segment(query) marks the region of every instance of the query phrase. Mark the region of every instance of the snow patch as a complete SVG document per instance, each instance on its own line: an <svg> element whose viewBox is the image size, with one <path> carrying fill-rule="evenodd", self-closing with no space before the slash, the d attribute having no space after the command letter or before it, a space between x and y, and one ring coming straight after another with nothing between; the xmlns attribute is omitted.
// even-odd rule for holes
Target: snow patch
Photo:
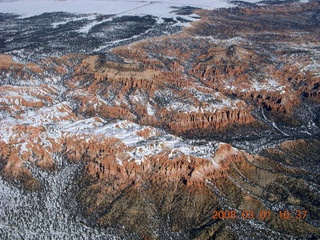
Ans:
<svg viewBox="0 0 320 240"><path fill-rule="evenodd" d="M149 104L148 102L146 107L148 115L153 116L155 115L155 110L153 106L151 104L150 106L150 102Z"/></svg>

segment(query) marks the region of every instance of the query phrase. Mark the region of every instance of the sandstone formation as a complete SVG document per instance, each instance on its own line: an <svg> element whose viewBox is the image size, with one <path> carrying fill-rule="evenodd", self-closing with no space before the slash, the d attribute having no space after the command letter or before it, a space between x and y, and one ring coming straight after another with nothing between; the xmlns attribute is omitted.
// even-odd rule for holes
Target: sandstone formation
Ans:
<svg viewBox="0 0 320 240"><path fill-rule="evenodd" d="M145 239L169 239L169 233L178 239L261 239L267 235L272 237L313 239L320 236L319 225L320 214L319 171L320 83L319 70L319 2L312 0L308 3L223 9L211 11L196 10L201 19L177 34L148 39L115 48L105 54L82 55L78 54L47 58L33 62L16 62L10 55L0 54L0 170L3 177L11 183L31 191L40 191L43 186L37 170L52 174L65 168L61 160L82 167L74 181L73 196L80 207L79 211L91 226L110 227L134 233ZM214 211L236 211L238 218L227 217L213 218ZM257 216L250 220L241 218L241 212L251 210ZM279 211L291 210L291 219L279 218ZM306 219L296 218L296 211L308 210ZM258 218L261 210L270 211L270 217L265 219Z"/></svg>

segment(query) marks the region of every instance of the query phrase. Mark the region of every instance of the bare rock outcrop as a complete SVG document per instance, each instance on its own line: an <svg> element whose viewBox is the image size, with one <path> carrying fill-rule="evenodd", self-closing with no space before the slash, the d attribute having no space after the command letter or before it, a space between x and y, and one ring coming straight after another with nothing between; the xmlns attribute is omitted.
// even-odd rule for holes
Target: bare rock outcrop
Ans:
<svg viewBox="0 0 320 240"><path fill-rule="evenodd" d="M83 167L74 180L78 187L72 193L88 222L103 227L116 227L120 225L142 237L158 239L161 231L169 231L189 239L235 239L241 237L249 239L260 239L260 227L274 239L283 233L285 237L311 238L320 236L318 225L320 201L319 188L319 83L319 25L316 17L319 11L319 2L313 1L303 4L196 11L202 18L178 34L148 39L110 50L117 57L109 61L105 55L72 55L48 58L32 63L17 63L8 55L0 54L0 171L5 178L33 191L41 189L41 183L34 171L40 170L49 173L63 169L58 159ZM307 209L311 214L305 219L280 219L279 212L285 209ZM225 216L213 218L214 211L228 211L232 209L240 215L235 219ZM244 227L241 211L251 210L257 217ZM270 212L270 219L257 219L262 208Z"/></svg>

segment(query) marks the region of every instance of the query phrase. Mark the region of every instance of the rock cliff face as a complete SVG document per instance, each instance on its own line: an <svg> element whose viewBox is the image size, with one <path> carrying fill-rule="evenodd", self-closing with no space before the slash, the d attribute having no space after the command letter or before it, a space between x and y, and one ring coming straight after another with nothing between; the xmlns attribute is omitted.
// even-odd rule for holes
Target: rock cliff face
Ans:
<svg viewBox="0 0 320 240"><path fill-rule="evenodd" d="M222 94L210 88L199 87L195 80L186 74L182 74L184 68L176 62L168 63L169 70L160 69L155 66L166 68L164 64L157 60L146 59L142 57L131 63L127 59L122 63L115 63L106 61L100 57L92 57L91 59L87 59L80 65L76 68L72 79L67 82L68 86L72 87L76 86L75 90L71 90L66 93L81 102L79 110L84 113L91 116L96 115L106 118L118 118L127 119L143 125L150 125L167 128L173 133L182 134L189 130L198 129L204 129L215 130L235 123L242 124L249 124L256 120L251 116L250 109L246 103L240 100L234 101ZM128 50L116 49L115 53L126 55L126 58L134 54ZM78 94L80 86L83 94ZM95 102L98 104L87 104L90 102ZM87 75L82 75L84 70ZM86 96L88 96L93 95L92 99Z"/></svg>
<svg viewBox="0 0 320 240"><path fill-rule="evenodd" d="M235 16L233 8L225 11L209 12L201 11L203 21L194 23L194 27L187 30L191 34L201 34L209 38L214 35L225 39L229 47L217 49L211 48L199 58L199 62L191 71L208 84L222 92L234 95L242 99L253 100L260 106L270 111L282 115L289 115L293 113L295 108L301 104L301 96L317 101L318 83L319 77L312 67L312 58L305 56L297 47L301 42L306 41L312 46L316 43L313 34L305 36L299 31L307 20L311 24L307 27L302 28L308 32L318 34L317 23L312 21L307 15L320 6L318 2L314 1L303 5L280 6L276 7L264 6L256 8L242 8ZM312 55L317 55L312 48L308 52ZM252 69L258 70L260 74L252 74ZM298 11L304 11L298 17L294 17ZM216 23L215 27L210 27L214 21ZM241 28L238 22L241 18ZM220 43L218 39L211 40ZM260 47L251 48L252 45ZM286 17L282 17L285 11Z"/></svg>
<svg viewBox="0 0 320 240"><path fill-rule="evenodd" d="M87 226L117 229L119 233L128 232L139 238L153 239L228 239L298 238L310 239L319 237L320 202L319 183L319 129L320 125L319 64L319 2L312 1L308 3L223 9L211 11L196 10L201 19L177 34L152 38L114 48L105 54L82 55L78 54L46 58L32 62L18 62L8 54L0 54L0 169L2 177L16 186L35 192L43 191L45 185L41 174L50 176L63 171L68 164L79 167L68 193L79 206L77 213L85 217ZM214 217L215 211L236 211L236 219L226 216ZM291 211L291 219L280 218L279 211ZM249 210L256 216L252 219L243 219L242 213ZM296 213L305 210L309 211L307 217L300 220ZM269 218L260 218L261 210L269 211Z"/></svg>

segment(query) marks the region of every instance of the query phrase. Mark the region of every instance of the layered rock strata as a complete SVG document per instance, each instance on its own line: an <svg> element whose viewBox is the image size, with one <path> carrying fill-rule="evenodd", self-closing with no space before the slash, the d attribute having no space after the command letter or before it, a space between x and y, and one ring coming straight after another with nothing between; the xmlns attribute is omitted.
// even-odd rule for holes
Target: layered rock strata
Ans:
<svg viewBox="0 0 320 240"><path fill-rule="evenodd" d="M254 239L269 236L273 238L297 238L310 239L319 237L319 146L319 47L319 2L313 1L302 4L225 9L211 11L197 10L201 19L178 34L154 38L115 48L105 55L70 55L59 58L51 57L32 63L18 63L8 55L0 55L1 82L0 89L0 168L2 176L14 185L33 191L42 191L43 181L35 173L40 170L50 174L65 169L60 159L82 167L73 182L72 195L81 208L78 213L84 215L89 226L110 227L133 233L147 239ZM213 218L214 211L236 211L238 217L234 219L225 217ZM241 219L241 212L251 210L257 216L252 219ZM296 212L305 210L309 213L305 219L296 218ZM279 211L291 211L290 219L280 218ZM270 211L270 218L258 218L261 210ZM107 58L108 53L115 57L113 61ZM238 142L238 148L229 144Z"/></svg>

